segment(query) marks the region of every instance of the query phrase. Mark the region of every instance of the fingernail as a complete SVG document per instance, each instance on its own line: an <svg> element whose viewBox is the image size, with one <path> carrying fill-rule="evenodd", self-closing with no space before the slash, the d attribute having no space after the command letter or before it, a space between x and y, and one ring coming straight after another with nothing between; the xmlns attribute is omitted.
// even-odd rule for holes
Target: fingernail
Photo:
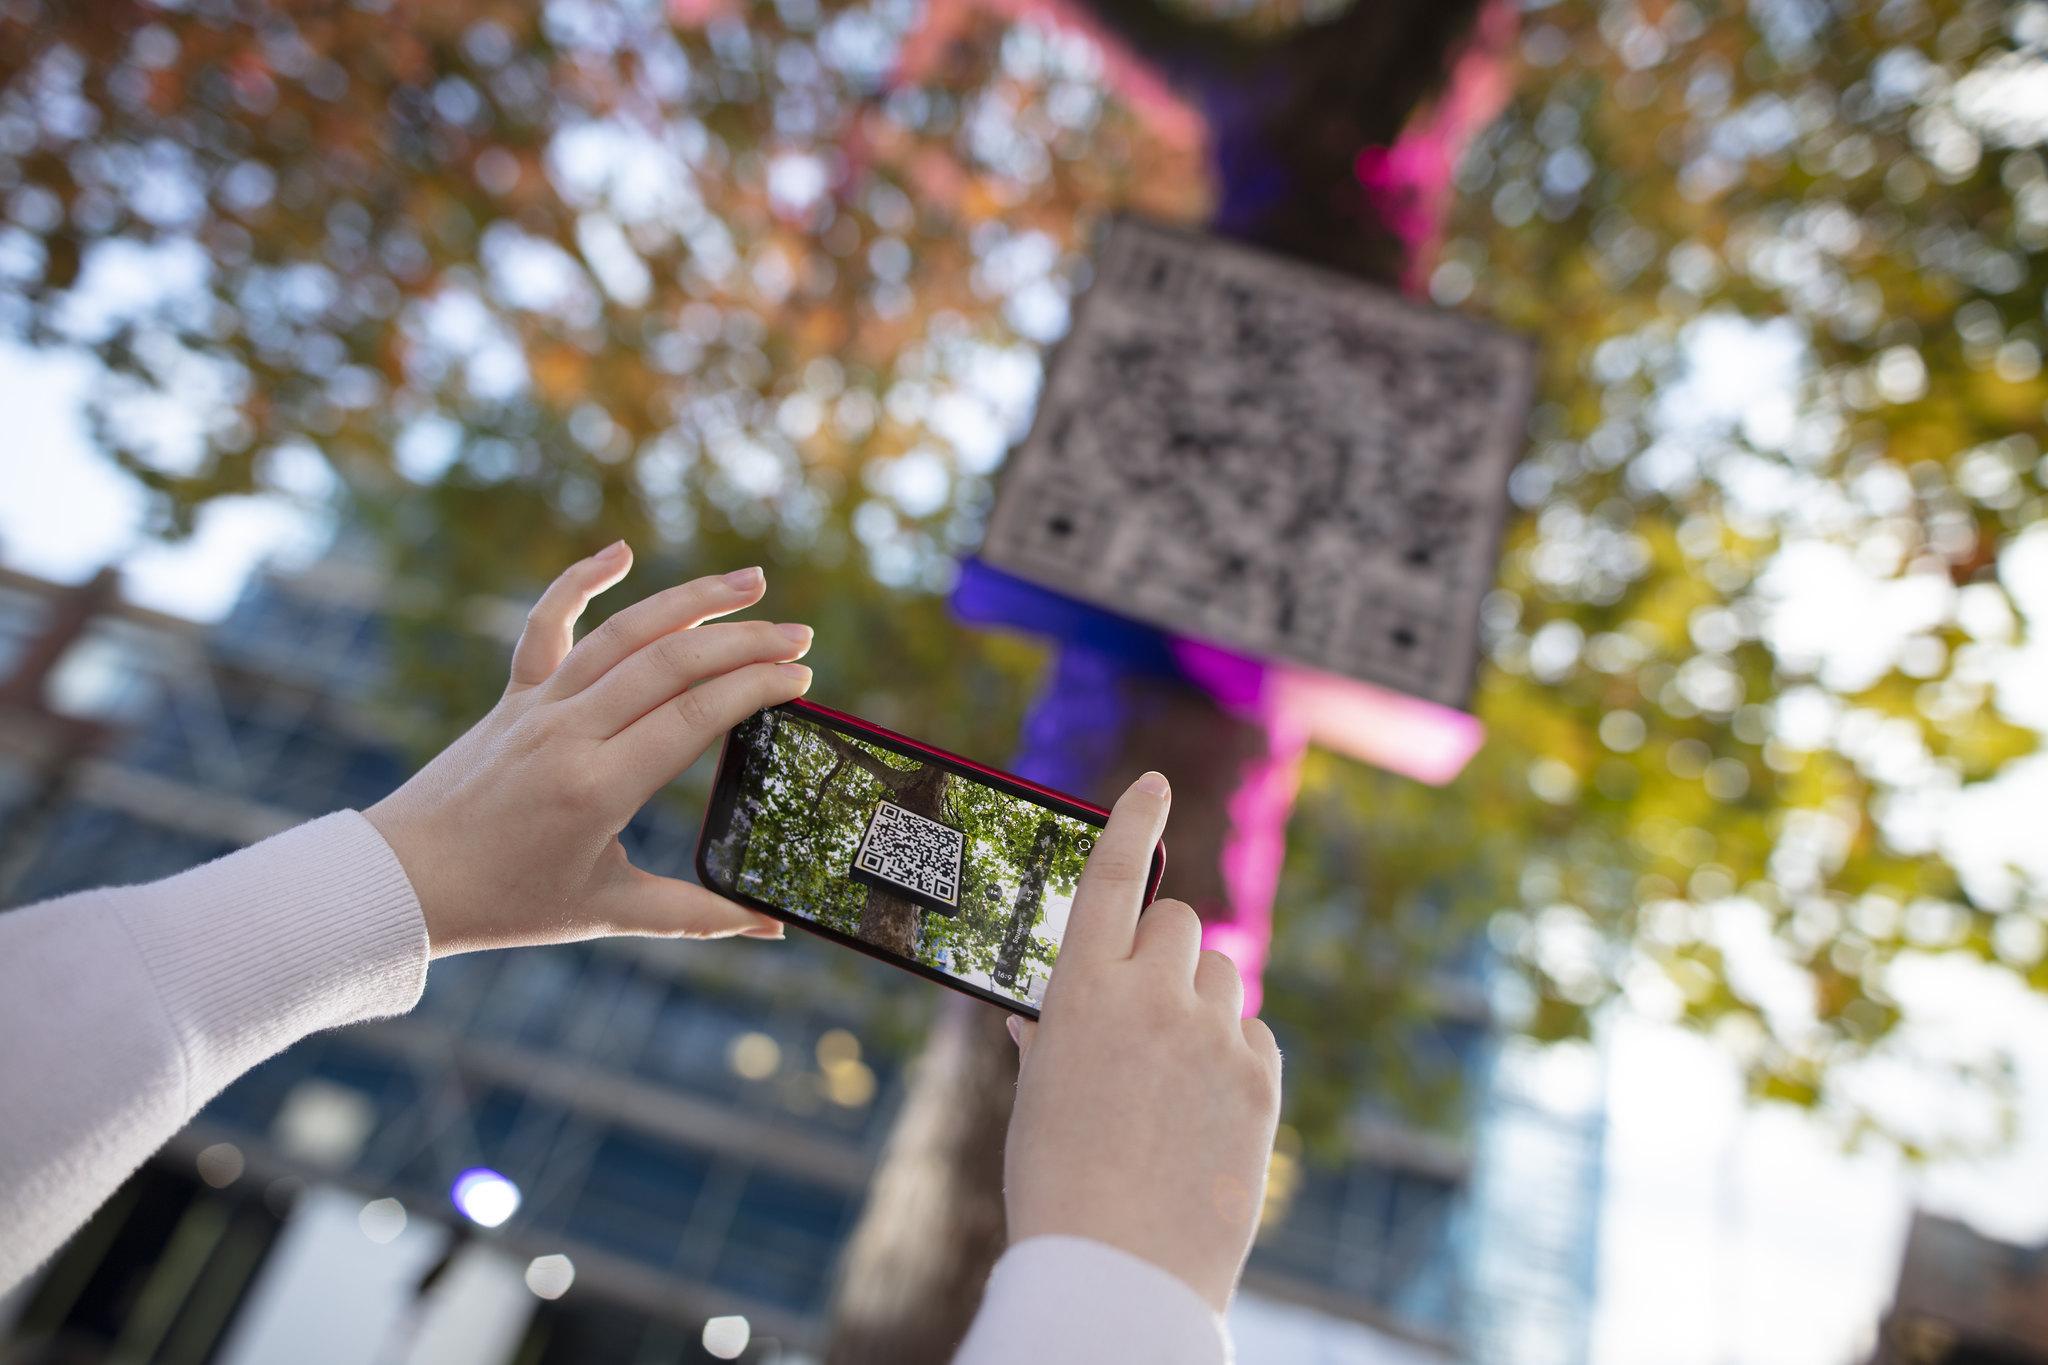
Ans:
<svg viewBox="0 0 2048 1365"><path fill-rule="evenodd" d="M1017 1016L1012 1014L1005 1017L1006 1029L1014 1044L1021 1048L1021 1019Z"/></svg>
<svg viewBox="0 0 2048 1365"><path fill-rule="evenodd" d="M803 690L807 690L810 684L812 676L812 670L805 665L794 663L784 663L779 665L785 676L799 683Z"/></svg>
<svg viewBox="0 0 2048 1365"><path fill-rule="evenodd" d="M768 921L742 931L742 936L768 940L781 940L785 938L786 932L785 926L780 921Z"/></svg>
<svg viewBox="0 0 2048 1365"><path fill-rule="evenodd" d="M1158 771L1147 771L1139 777L1133 785L1135 790L1157 797L1169 796L1170 789L1167 779Z"/></svg>
<svg viewBox="0 0 2048 1365"><path fill-rule="evenodd" d="M613 542L596 553L592 558L597 561L607 562L616 560L626 548L626 542L622 539Z"/></svg>
<svg viewBox="0 0 2048 1365"><path fill-rule="evenodd" d="M813 629L807 625L795 623L786 623L779 626L780 631L800 655L810 649L814 636Z"/></svg>
<svg viewBox="0 0 2048 1365"><path fill-rule="evenodd" d="M756 565L726 573L723 577L723 581L729 588L742 591L754 588L764 581L764 571Z"/></svg>

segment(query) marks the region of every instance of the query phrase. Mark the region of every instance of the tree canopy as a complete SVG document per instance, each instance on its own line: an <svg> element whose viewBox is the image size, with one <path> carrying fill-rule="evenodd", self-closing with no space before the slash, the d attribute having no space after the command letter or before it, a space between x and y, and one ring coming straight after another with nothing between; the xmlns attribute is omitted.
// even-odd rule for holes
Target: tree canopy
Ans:
<svg viewBox="0 0 2048 1365"><path fill-rule="evenodd" d="M1453 943L1479 926L1526 970L1529 1028L1548 1038L1584 1030L1592 1006L1619 993L1642 1011L1711 1029L1745 1065L1757 1094L1821 1108L1849 1134L1883 1131L1913 1150L1987 1137L1982 1115L1903 1113L1846 1082L1862 1058L1906 1056L1893 968L1914 953L1963 953L2048 987L2039 880L1995 855L1962 856L1956 822L2036 749L2042 710L2002 680L2032 636L2015 545L2044 512L2042 318L2048 199L2039 125L2015 96L2044 75L2038 8L1916 1L1867 6L1554 3L1527 14L1512 105L1458 171L1459 210L1428 282L1439 303L1477 309L1537 336L1548 365L1498 589L1485 609L1491 656L1478 706L1491 738L1471 770L1442 794L1328 763L1313 776L1291 854L1276 979L1318 983L1277 1006L1337 1038L1359 1035L1419 986L1393 969L1389 940ZM1386 1063L1310 1039L1359 1077ZM1993 1086L2001 1057L1942 1059ZM1371 930L1357 932L1360 884Z"/></svg>
<svg viewBox="0 0 2048 1365"><path fill-rule="evenodd" d="M955 555L975 544L993 470L1035 397L1042 347L1062 331L1093 222L1117 207L1198 222L1211 198L1200 131L1173 100L1048 23L939 1L673 0L667 9L595 0L58 6L0 3L0 334L102 362L96 433L178 534L209 501L258 488L343 496L399 567L400 689L453 728L487 703L502 662L454 625L618 534L644 552L622 599L688 570L765 561L776 614L818 623L820 696L962 751L1002 760L1040 654L949 622L941 598ZM1428 1090L1399 1038L1445 984L1425 970L1482 935L1516 969L1533 1034L1569 1038L1610 998L1715 1031L1747 1064L1757 1090L1931 1144L1832 1080L1896 1041L1893 965L1914 952L1963 952L2048 987L2041 889L2024 869L1959 856L1947 814L2028 758L2040 718L1998 682L2031 635L2012 570L2043 505L2041 347L2048 174L2021 90L2041 80L2042 9L1959 0L1828 6L1801 0L1555 0L1525 13L1511 107L1457 173L1460 212L1426 275L1431 295L1535 334L1547 365L1497 592L1486 603L1485 751L1442 792L1322 757L1311 763L1292 837L1267 1001L1291 1037L1290 1104L1334 1121L1360 1094ZM1250 33L1316 22L1325 5L1212 7ZM1864 649L1827 603L1882 603Z"/></svg>

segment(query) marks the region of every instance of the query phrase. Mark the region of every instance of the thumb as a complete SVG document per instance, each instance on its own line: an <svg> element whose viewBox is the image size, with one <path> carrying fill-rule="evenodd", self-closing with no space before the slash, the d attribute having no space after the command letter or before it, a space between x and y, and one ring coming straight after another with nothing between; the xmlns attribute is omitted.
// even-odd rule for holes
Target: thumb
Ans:
<svg viewBox="0 0 2048 1365"><path fill-rule="evenodd" d="M749 909L692 883L635 870L630 882L617 890L618 899L608 917L613 933L697 939L715 939L736 936L776 939L786 936L782 922Z"/></svg>
<svg viewBox="0 0 2048 1365"><path fill-rule="evenodd" d="M1020 1067L1027 1058L1038 1026L1036 1022L1015 1014L1011 1014L1006 1017L1006 1028L1019 1051L1019 1059Z"/></svg>

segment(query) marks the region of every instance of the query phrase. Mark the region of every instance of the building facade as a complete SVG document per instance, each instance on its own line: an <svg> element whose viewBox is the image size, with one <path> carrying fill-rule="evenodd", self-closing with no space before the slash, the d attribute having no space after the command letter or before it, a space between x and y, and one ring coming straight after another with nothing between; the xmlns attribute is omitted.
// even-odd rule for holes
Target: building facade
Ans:
<svg viewBox="0 0 2048 1365"><path fill-rule="evenodd" d="M481 1365L806 1359L821 1351L833 1270L902 1091L922 994L897 992L888 969L795 934L783 945L625 941L467 956L437 961L413 1015L310 1038L229 1087L0 1313L0 1360L257 1361L343 1283L368 1307L323 1329L336 1360L427 1360L436 1333L461 1332ZM82 589L0 575L0 882L0 905L170 874L320 813L373 803L406 774L378 693L390 667L373 561L344 551L299 574L259 576L227 619L205 628L123 605L110 579ZM1443 1012L1420 1041L1470 1082L1456 1121L1427 1129L1363 1106L1348 1159L1328 1162L1283 1149L1238 1328L1244 1359L1347 1362L1472 1359L1567 1365L1585 1355L1599 1152L1597 1112L1561 1112L1518 1089L1487 1003L1482 965L1447 964ZM623 835L636 863L684 876L695 836L688 801L650 805ZM457 1202L478 1178L498 1181L490 1208Z"/></svg>

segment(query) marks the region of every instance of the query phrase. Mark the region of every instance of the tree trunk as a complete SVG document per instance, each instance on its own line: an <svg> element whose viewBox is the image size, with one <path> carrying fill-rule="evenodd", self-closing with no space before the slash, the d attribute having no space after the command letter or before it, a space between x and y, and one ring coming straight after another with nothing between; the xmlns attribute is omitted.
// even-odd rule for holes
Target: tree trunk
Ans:
<svg viewBox="0 0 2048 1365"><path fill-rule="evenodd" d="M1043 903L1047 866L1058 827L1051 816L1041 818L1034 834L1031 853L1016 895L1011 915L992 975L997 984L1014 989L1023 956Z"/></svg>
<svg viewBox="0 0 2048 1365"><path fill-rule="evenodd" d="M908 959L914 959L922 906L876 886L870 886L859 921L858 935L863 941Z"/></svg>
<svg viewBox="0 0 2048 1365"><path fill-rule="evenodd" d="M843 1258L827 1361L889 1365L947 1362L965 1331L990 1267L1002 1250L1006 1236L1001 1199L1003 1142L1016 1076L1015 1057L999 1010L947 992L911 1078L909 1094L889 1139L863 1215Z"/></svg>
<svg viewBox="0 0 2048 1365"><path fill-rule="evenodd" d="M1219 27L1178 19L1154 0L1090 0L1097 17L1204 107L1221 189L1213 230L1357 276L1393 283L1419 243L1414 205L1377 205L1361 183L1369 153L1391 146L1419 104L1441 85L1484 0L1356 1L1341 19L1273 45L1253 45ZM1017 767L1027 777L1107 803L1147 767L1163 771L1175 792L1164 893L1189 901L1204 916L1207 941L1228 948L1246 979L1248 1004L1256 1005L1287 812L1292 802L1304 736L1221 702L1196 682L1067 643L1027 727ZM943 1365L963 1337L1003 1238L983 1234L1001 1226L1000 1148L1014 1089L986 1083L992 1073L1014 1078L1015 1058L996 1009L949 1000L945 1018L978 1008L985 1019L977 1029L942 1021L924 1055L842 1268L827 1365ZM1453 122L1435 133L1449 165L1477 128Z"/></svg>
<svg viewBox="0 0 2048 1365"><path fill-rule="evenodd" d="M760 741L746 750L738 785L740 791L754 791L773 751L779 717L771 711L763 716L765 732ZM750 802L734 801L730 818L737 830L729 833L733 846L730 864L736 879L745 871L754 825L754 807Z"/></svg>
<svg viewBox="0 0 2048 1365"><path fill-rule="evenodd" d="M914 958L924 908L912 901L876 886L870 886L859 923L858 936L864 941L907 958ZM889 800L917 814L942 823L949 774L945 769L929 766L907 775L911 780L892 790Z"/></svg>

